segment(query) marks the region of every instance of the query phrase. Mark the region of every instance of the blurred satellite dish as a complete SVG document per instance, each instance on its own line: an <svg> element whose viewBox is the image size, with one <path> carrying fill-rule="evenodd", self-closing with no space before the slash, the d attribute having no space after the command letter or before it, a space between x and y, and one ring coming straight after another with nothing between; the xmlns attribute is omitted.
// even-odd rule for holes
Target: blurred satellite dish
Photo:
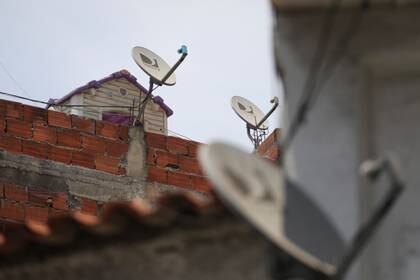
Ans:
<svg viewBox="0 0 420 280"><path fill-rule="evenodd" d="M291 258L303 268L329 277L335 273L335 267L309 252L298 244L293 243L286 235L285 224L292 223L304 224L305 217L294 217L295 221L285 221L285 215L286 203L289 198L284 186L283 170L272 163L253 155L241 151L234 147L219 143L201 147L199 153L199 158L205 172L213 184L215 192L230 208L251 224L287 255L287 259ZM322 233L316 236L318 241L324 237L323 232L327 238L337 233L333 228L322 228L326 224L331 226L331 224L322 220L319 224L314 221L310 223L321 227L310 228L311 234L318 229ZM310 207L310 211L318 211L318 215L311 216L326 220L317 207ZM332 242L341 238L335 236ZM294 203L293 207L300 207ZM300 212L293 211L294 215ZM308 233L306 228L303 234ZM291 192L298 195L301 193ZM328 243L329 239L324 241ZM295 268L297 266L289 265Z"/></svg>
<svg viewBox="0 0 420 280"><path fill-rule="evenodd" d="M232 108L239 117L244 121L253 129L268 129L268 121L264 121L258 128L257 126L266 115L259 109L257 105L246 99L242 97L238 96L233 96L231 100L231 104Z"/></svg>
<svg viewBox="0 0 420 280"><path fill-rule="evenodd" d="M305 279L309 280L320 279L342 280L358 256L404 189L404 183L400 175L398 165L390 158L374 161L367 161L362 166L363 174L372 180L377 180L380 174L387 174L390 184L390 188L382 201L373 212L369 220L360 227L347 250L344 250L344 243L338 232L320 208L299 186L284 178L283 170L278 166L253 154L249 154L225 144L216 143L200 147L199 154L199 159L204 171L212 183L214 191L224 203L266 237L276 247L274 265L275 279Z"/></svg>
<svg viewBox="0 0 420 280"><path fill-rule="evenodd" d="M164 81L165 76L168 74L171 68L162 58L153 52L145 48L141 47L134 47L132 50L132 56L137 65L158 84L162 83L169 86L175 85L176 81L175 73L173 73Z"/></svg>

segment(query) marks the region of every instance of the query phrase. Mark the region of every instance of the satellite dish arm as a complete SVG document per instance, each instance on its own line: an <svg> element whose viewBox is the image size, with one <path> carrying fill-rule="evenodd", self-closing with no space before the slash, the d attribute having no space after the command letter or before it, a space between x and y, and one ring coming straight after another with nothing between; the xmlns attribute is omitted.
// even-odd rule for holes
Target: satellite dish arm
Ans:
<svg viewBox="0 0 420 280"><path fill-rule="evenodd" d="M188 51L187 46L183 45L182 45L180 49L178 51L181 55L180 59L176 62L168 72L159 83L163 85L166 81L174 72L185 59L188 54Z"/></svg>
<svg viewBox="0 0 420 280"><path fill-rule="evenodd" d="M166 82L166 81L174 72L185 59L188 54L188 50L186 45L182 45L178 52L182 54L179 60L177 61L163 78L160 82L152 77L150 77L149 85L149 89L144 100L139 103L139 110L137 120L139 120L142 124L144 121L144 114L146 103L152 95L151 95L154 89L153 90L153 85L156 84L160 86Z"/></svg>
<svg viewBox="0 0 420 280"><path fill-rule="evenodd" d="M274 97L270 102L270 103L274 103L273 107L271 109L264 117L256 126L257 129L267 120L276 109L277 108L279 104L279 100L278 97Z"/></svg>
<svg viewBox="0 0 420 280"><path fill-rule="evenodd" d="M370 218L358 231L347 254L343 258L337 269L334 279L342 279L375 231L378 227L380 223L389 212L401 194L405 187L404 182L400 176L398 164L391 158L389 157L384 159L375 161L367 161L362 164L361 169L362 174L366 176L371 180L376 180L382 172L389 176L388 177L390 182L390 189L378 207L374 211Z"/></svg>

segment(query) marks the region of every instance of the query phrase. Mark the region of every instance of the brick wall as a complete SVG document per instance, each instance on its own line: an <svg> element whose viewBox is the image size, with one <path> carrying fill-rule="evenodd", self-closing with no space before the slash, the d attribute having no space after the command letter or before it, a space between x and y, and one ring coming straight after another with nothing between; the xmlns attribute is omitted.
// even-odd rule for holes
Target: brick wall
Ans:
<svg viewBox="0 0 420 280"><path fill-rule="evenodd" d="M179 138L150 133L146 133L145 137L147 153L147 180L150 182L157 182L163 184L176 186L182 188L190 189L203 192L209 192L211 187L209 183L203 174L197 158L197 150L200 143Z"/></svg>
<svg viewBox="0 0 420 280"><path fill-rule="evenodd" d="M104 207L104 203L81 197L70 195L66 192L56 192L43 190L42 186L25 185L25 186L15 184L11 182L4 181L0 181L0 230L4 231L6 226L21 224L25 221L29 220L44 223L46 222L48 218L67 213L72 211L79 210L83 213L96 216L100 215L102 207Z"/></svg>
<svg viewBox="0 0 420 280"><path fill-rule="evenodd" d="M280 154L278 143L281 136L281 129L277 128L266 138L264 142L263 141L259 147L258 146L257 152L259 155L272 161L278 162L277 161L279 160Z"/></svg>
<svg viewBox="0 0 420 280"><path fill-rule="evenodd" d="M43 109L4 100L0 100L0 149L12 153L23 154L45 160L49 160L98 170L117 175L125 175L126 159L129 146L129 134L128 127ZM79 210L83 213L98 216L106 205L102 202L72 195L68 192L55 192L43 186L35 186L33 181L19 185L0 177L0 227L4 228L8 224L19 224L26 220L33 220L44 223L49 217L70 211ZM145 133L146 171L144 175L148 183L157 183L207 193L211 190L210 183L203 174L197 158L197 150L201 143L164 135L149 133ZM258 148L258 154L271 160L277 160L279 156L277 142L280 136L280 130L276 129Z"/></svg>
<svg viewBox="0 0 420 280"><path fill-rule="evenodd" d="M128 151L128 127L91 119L87 119L75 116L9 101L0 100L0 149L10 152L24 154L42 159L56 161L71 165L80 166L119 175L125 174L125 158Z"/></svg>

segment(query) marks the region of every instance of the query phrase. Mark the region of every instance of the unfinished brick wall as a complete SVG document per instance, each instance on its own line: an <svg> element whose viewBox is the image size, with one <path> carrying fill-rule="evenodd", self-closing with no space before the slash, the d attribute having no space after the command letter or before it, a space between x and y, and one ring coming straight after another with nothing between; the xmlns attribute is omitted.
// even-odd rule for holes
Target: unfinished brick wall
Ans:
<svg viewBox="0 0 420 280"><path fill-rule="evenodd" d="M166 136L158 134L146 133L145 137L147 152L147 180L150 182L157 182L163 184L176 186L182 188L190 189L203 192L209 192L211 188L210 184L203 174L197 158L197 150L200 143L170 136Z"/></svg>
<svg viewBox="0 0 420 280"><path fill-rule="evenodd" d="M34 186L29 184L24 186L1 180L0 181L0 231L5 231L7 226L21 224L25 221L29 220L44 223L51 217L67 213L73 211L78 210L85 214L97 216L101 214L101 210L104 206L104 203L89 199L70 195L66 192L54 192L43 190L42 186Z"/></svg>
<svg viewBox="0 0 420 280"><path fill-rule="evenodd" d="M87 119L75 116L9 101L0 100L0 149L10 152L24 154L42 159L56 161L71 165L75 165L119 175L125 174L125 158L128 151L128 127L91 119Z"/></svg>

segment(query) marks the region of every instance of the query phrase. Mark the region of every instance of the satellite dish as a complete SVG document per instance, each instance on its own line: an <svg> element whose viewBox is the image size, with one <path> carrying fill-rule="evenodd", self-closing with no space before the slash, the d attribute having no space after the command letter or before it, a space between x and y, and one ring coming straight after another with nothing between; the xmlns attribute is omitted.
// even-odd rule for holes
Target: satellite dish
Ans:
<svg viewBox="0 0 420 280"><path fill-rule="evenodd" d="M132 50L132 56L137 65L148 75L159 84L161 83L167 74L172 68L159 56L153 52L145 48L141 47L134 47ZM176 79L175 73L173 73L162 83L169 86L175 85Z"/></svg>
<svg viewBox="0 0 420 280"><path fill-rule="evenodd" d="M295 207L301 207L295 202L308 202L307 198L301 196L302 192L292 192L286 191L283 172L281 168L255 155L243 152L234 147L219 143L201 147L199 151L199 158L204 171L209 177L216 193L231 209L248 222L279 248L279 252L286 255L287 259L292 258L294 263L307 272L324 275L328 278L335 274L336 267L321 259L315 252L309 252L298 244L293 242L286 236L287 230L285 226L292 224L302 224L306 217L296 217L301 212ZM311 217L321 219L320 223L310 221L321 228L311 228L311 232L322 231L314 237L318 247L322 249L319 243L324 237L329 238L334 237L330 240L324 240L329 246L345 247L337 240L341 240L334 229L321 212L314 204L307 204L306 209L315 212ZM295 208L292 212L294 220L286 222L288 207ZM290 194L294 195L293 205L286 205ZM285 270L297 267L289 264ZM330 228L321 227L327 224ZM306 229L301 235L308 233ZM287 275L297 277L302 275ZM328 241L333 242L330 246ZM307 214L307 210L302 213Z"/></svg>
<svg viewBox="0 0 420 280"><path fill-rule="evenodd" d="M260 129L264 130L268 129L268 121L264 121L258 128L257 125L264 119L265 115L255 104L248 100L242 97L238 96L233 96L231 100L231 104L232 108L239 117L244 121L253 129Z"/></svg>
<svg viewBox="0 0 420 280"><path fill-rule="evenodd" d="M199 159L204 171L208 176L218 197L229 207L266 237L277 248L274 252L273 269L275 279L343 279L346 274L382 221L400 196L405 186L397 164L391 157L374 161L367 161L361 165L362 174L370 180L377 180L380 174L387 175L390 187L380 204L376 208L369 219L358 230L348 248L344 250L344 242L333 225L329 221L316 203L298 186L285 178L283 171L280 167L253 154L249 154L228 145L218 143L200 147L199 154Z"/></svg>

